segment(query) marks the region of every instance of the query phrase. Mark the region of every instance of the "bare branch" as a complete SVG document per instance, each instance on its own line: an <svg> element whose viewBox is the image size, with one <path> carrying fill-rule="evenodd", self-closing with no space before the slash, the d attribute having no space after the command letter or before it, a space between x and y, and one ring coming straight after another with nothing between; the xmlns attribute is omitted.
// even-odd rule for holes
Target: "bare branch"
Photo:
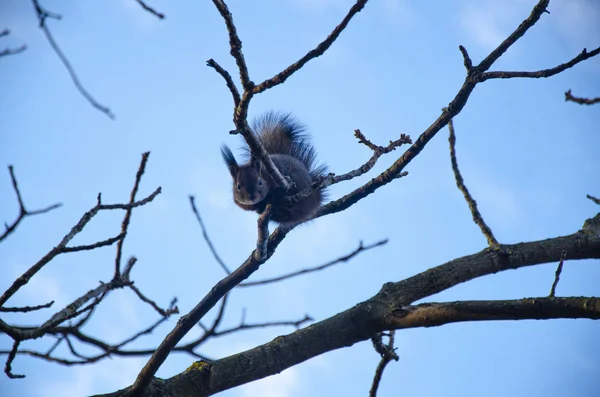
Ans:
<svg viewBox="0 0 600 397"><path fill-rule="evenodd" d="M567 253L566 251L563 251L557 268L555 274L555 279L552 285L549 297L554 297L555 295L556 288L559 281L563 266L563 263Z"/></svg>
<svg viewBox="0 0 600 397"><path fill-rule="evenodd" d="M376 369L369 395L371 397L376 397L378 388L382 378L383 372L389 362L393 360L398 361L399 357L395 351L396 349L394 346L395 330L392 330L388 335L389 339L387 345L382 342L383 333L376 333L371 339L375 350L381 355L381 359Z"/></svg>
<svg viewBox="0 0 600 397"><path fill-rule="evenodd" d="M26 375L17 374L13 374L11 365L14 360L15 359L20 341L14 341L13 346L10 352L9 352L5 366L5 372L9 378L13 379L24 378L25 376Z"/></svg>
<svg viewBox="0 0 600 397"><path fill-rule="evenodd" d="M218 282L200 302L187 314L180 319L175 327L160 344L139 374L131 390L132 396L141 396L152 381L153 376L172 350L176 347L177 343L189 332L220 299L242 281L246 279L253 273L270 257L269 250L265 249L264 255L257 252L268 246L268 223L270 212L268 205L264 213L260 216L258 221L259 235L257 243L257 247L247 260L234 271ZM282 239L286 232L281 231L277 233Z"/></svg>
<svg viewBox="0 0 600 397"><path fill-rule="evenodd" d="M26 50L27 46L25 45L21 45L20 47L14 48L6 48L5 50L1 51L0 52L0 57L10 55L14 55L22 52ZM0 38L6 36L10 35L10 30L6 28L1 31L0 32Z"/></svg>
<svg viewBox="0 0 600 397"><path fill-rule="evenodd" d="M531 15L521 23L516 30L478 65L473 67L471 71L467 76L460 90L438 118L430 125L394 164L385 171L365 184L339 199L332 201L318 210L314 218L343 211L374 192L379 188L389 183L398 177L406 166L419 154L433 137L453 118L461 112L476 85L482 81L481 75L512 45L530 28L534 25L545 10L548 0L541 0L533 9ZM276 248L278 242L274 240L270 247Z"/></svg>
<svg viewBox="0 0 600 397"><path fill-rule="evenodd" d="M122 222L121 231L122 238L118 240L115 261L115 268L114 277L117 278L121 273L121 263L122 251L125 238L130 221L132 213L132 206L126 210L124 218ZM136 202L135 198L137 193L142 176L143 176L150 152L144 152L142 155L142 159L135 178L135 182L130 194L130 199L129 204L132 205Z"/></svg>
<svg viewBox="0 0 600 397"><path fill-rule="evenodd" d="M67 245L77 234L81 232L93 217L101 210L122 209L129 210L138 206L143 205L153 200L156 195L160 193L160 187L148 197L138 202L133 202L129 204L125 205L120 204L116 205L103 205L101 202L101 195L99 194L97 200L97 204L91 209L85 213L79 221L63 238L60 243L18 278L13 283L0 297L0 306L3 306L9 298L15 294L21 287L28 283L31 278L45 265L58 255L64 253L86 249L95 245L85 245L77 247L67 247ZM121 238L120 235L116 237L96 243L98 247L109 245ZM16 188L18 198L21 208L21 212L23 211L22 200L16 184L16 180L13 178L13 183Z"/></svg>
<svg viewBox="0 0 600 397"><path fill-rule="evenodd" d="M472 61L465 47L461 45L459 45L459 50L460 50L463 57L464 63L464 65L468 73L473 69L473 66Z"/></svg>
<svg viewBox="0 0 600 397"><path fill-rule="evenodd" d="M88 101L91 105L112 119L116 118L107 106L102 105L94 99L88 91L83 87L74 69L54 39L52 34L45 23L46 18L62 19L60 15L51 13L45 9L41 7L38 0L32 0L35 8L37 17L39 21L39 24L52 48L55 52L67 70L74 84L79 91Z"/></svg>
<svg viewBox="0 0 600 397"><path fill-rule="evenodd" d="M15 191L16 195L19 206L19 214L14 222L10 225L5 225L5 230L0 236L0 242L10 235L24 218L31 215L35 215L45 213L62 206L62 203L56 203L45 208L32 211L26 210L18 185L18 183L14 173L14 168L11 164L8 167L14 191Z"/></svg>
<svg viewBox="0 0 600 397"><path fill-rule="evenodd" d="M481 75L480 81L485 81L490 79L524 78L546 78L562 72L585 60L600 54L600 47L599 47L590 52L585 49L577 56L569 61L553 68L531 72L513 71L508 72L502 71L486 72Z"/></svg>
<svg viewBox="0 0 600 397"><path fill-rule="evenodd" d="M483 60L476 68L481 72L485 72L520 38L536 23L544 12L548 12L546 10L550 0L540 0L533 8L529 17L522 22L511 34L511 35L506 39Z"/></svg>
<svg viewBox="0 0 600 397"><path fill-rule="evenodd" d="M227 6L223 0L213 0L214 4L225 21L229 35L231 52L230 52L236 61L240 74L240 80L245 91L250 91L254 87L254 83L250 79L246 63L242 51L242 43L239 37L231 14Z"/></svg>
<svg viewBox="0 0 600 397"><path fill-rule="evenodd" d="M572 297L566 298L546 297L512 300L484 301L464 301L441 303L428 303L412 306L403 307L387 318L390 327L397 329L438 326L452 323L470 321L515 320L536 319L579 318L600 319L600 298L592 297Z"/></svg>
<svg viewBox="0 0 600 397"><path fill-rule="evenodd" d="M148 298L133 284L129 285L129 286L136 294L142 301L148 304L156 310L160 315L164 317L168 317L172 314L179 313L179 308L176 306L177 300L176 296L172 301L168 309L163 309L158 306L154 301Z"/></svg>
<svg viewBox="0 0 600 397"><path fill-rule="evenodd" d="M147 5L144 1L140 0L136 0L137 3L145 10L154 15L158 18L160 19L164 19L165 17L165 15L159 12Z"/></svg>
<svg viewBox="0 0 600 397"><path fill-rule="evenodd" d="M565 100L567 101L571 101L579 104L592 105L596 103L600 103L600 97L594 98L590 98L576 97L571 94L571 90L569 89L565 94Z"/></svg>
<svg viewBox="0 0 600 397"><path fill-rule="evenodd" d="M24 44L20 46L15 48L7 48L1 51L0 52L0 57L6 56L9 55L15 55L20 53L26 50L27 48L28 47Z"/></svg>
<svg viewBox="0 0 600 397"><path fill-rule="evenodd" d="M201 228L203 236L207 244L213 255L216 260L227 274L230 274L231 272L227 266L218 254L208 235L206 228L198 211L195 204L195 197L191 195L189 197L191 206Z"/></svg>
<svg viewBox="0 0 600 397"><path fill-rule="evenodd" d="M304 269L276 277L262 280L240 283L237 287L248 287L267 284L277 282L298 276L305 274L323 270L336 264L348 261L362 252L383 245L387 243L389 239L385 239L372 244L364 246L361 240L358 247L352 252L344 256L319 266Z"/></svg>
<svg viewBox="0 0 600 397"><path fill-rule="evenodd" d="M223 77L226 82L226 84L230 91L232 95L234 102L234 107L238 107L241 99L237 88L234 83L230 74L224 69L213 59L209 59L207 62L207 65L212 68Z"/></svg>
<svg viewBox="0 0 600 397"><path fill-rule="evenodd" d="M271 214L272 209L271 204L267 204L266 208L259 217L257 222L258 230L258 235L257 244L256 248L254 252L254 257L257 262L265 263L267 256L267 245L269 234L268 225L270 220Z"/></svg>
<svg viewBox="0 0 600 397"><path fill-rule="evenodd" d="M22 312L22 313L40 310L42 309L49 308L54 304L54 301L51 301L47 303L46 304L34 306L14 307L0 307L0 312Z"/></svg>
<svg viewBox="0 0 600 397"><path fill-rule="evenodd" d="M599 205L600 205L600 199L590 195L586 195L587 198L591 200L595 203Z"/></svg>
<svg viewBox="0 0 600 397"><path fill-rule="evenodd" d="M118 241L122 241L125 234L121 233L114 237L95 243L87 245L83 245L72 247L64 247L61 251L61 253L78 252L78 251L91 250L102 247L111 245Z"/></svg>
<svg viewBox="0 0 600 397"><path fill-rule="evenodd" d="M350 9L348 13L339 25L335 27L331 34L315 48L309 52L296 62L270 79L266 80L253 88L253 93L257 94L282 83L294 73L304 66L310 60L322 55L333 43L338 38L342 31L346 28L353 16L362 10L366 4L368 0L358 0Z"/></svg>
<svg viewBox="0 0 600 397"><path fill-rule="evenodd" d="M465 184L461 174L459 170L455 151L456 137L452 120L449 120L448 124L449 130L449 137L451 164L458 189L462 192L472 215L473 220L480 228L487 241L489 246L496 246L499 244L494 236L492 231L482 217L477 207L477 203L472 197L468 189Z"/></svg>
<svg viewBox="0 0 600 397"><path fill-rule="evenodd" d="M374 152L372 156L367 162L356 169L341 175L337 176L331 173L313 182L310 186L295 194L284 198L286 202L298 202L303 200L316 190L344 181L350 180L366 173L372 169L380 157L384 154L389 153L403 144L412 144L411 137L402 133L398 140L392 141L385 147L376 145L366 138L360 130L356 128L354 136L363 144L369 148ZM408 175L408 172L401 172L397 178L400 178Z"/></svg>

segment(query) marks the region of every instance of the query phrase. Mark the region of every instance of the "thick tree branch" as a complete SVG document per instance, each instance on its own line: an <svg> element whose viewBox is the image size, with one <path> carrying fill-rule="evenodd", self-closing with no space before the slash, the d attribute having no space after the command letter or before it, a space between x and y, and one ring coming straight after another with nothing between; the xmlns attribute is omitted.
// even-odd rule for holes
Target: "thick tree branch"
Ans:
<svg viewBox="0 0 600 397"><path fill-rule="evenodd" d="M184 373L169 379L151 382L145 396L159 395L161 391L193 385L196 396L206 396L275 374L318 355L371 338L374 334L385 330L440 325L457 321L559 318L600 318L600 298L539 298L515 301L446 303L410 306L414 302L473 279L502 271L552 262L559 259L563 251L568 251L570 260L585 259L600 259L600 233L594 233L590 227L568 236L511 245L502 245L493 249L487 248L478 253L453 260L396 283L386 283L375 296L339 314L288 335L278 337L271 342L247 351L218 360L210 364L202 363L191 367ZM600 213L586 222L587 226L600 224ZM106 395L117 396L124 395L129 389Z"/></svg>
<svg viewBox="0 0 600 397"><path fill-rule="evenodd" d="M216 284L206 296L187 314L180 318L176 326L166 337L140 372L131 390L131 397L143 396L155 373L166 359L169 353L175 348L177 344L204 316L222 298L238 284L249 277L253 273L269 258L268 251L268 224L270 216L270 204L258 219L258 232L257 247L245 262L234 271Z"/></svg>
<svg viewBox="0 0 600 397"><path fill-rule="evenodd" d="M594 319L600 319L600 298L594 297L570 297L566 298L546 297L518 299L514 300L482 301L465 301L438 303L426 303L414 306L405 307L391 314L386 320L392 328L398 329L439 326L452 323L463 322L505 320L534 320L568 318L575 319L579 318Z"/></svg>

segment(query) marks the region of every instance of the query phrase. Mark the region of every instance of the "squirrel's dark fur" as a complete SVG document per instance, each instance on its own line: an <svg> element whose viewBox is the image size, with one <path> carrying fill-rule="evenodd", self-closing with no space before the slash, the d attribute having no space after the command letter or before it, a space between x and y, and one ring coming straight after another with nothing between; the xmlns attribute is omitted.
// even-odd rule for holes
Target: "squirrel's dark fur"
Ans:
<svg viewBox="0 0 600 397"><path fill-rule="evenodd" d="M260 160L251 155L247 144L243 147L246 163L239 166L230 148L225 145L221 148L222 155L233 179L233 187L234 201L241 209L262 212L269 203L272 207L271 220L281 224L296 223L310 218L319 207L325 198L325 189L314 190L307 198L297 202L285 202L284 197L293 195L303 190L327 173L326 166L317 164L315 151L305 131L305 127L296 120L292 115L273 112L269 112L254 121L251 127L256 137L261 143L275 165L281 173L292 185L287 192L278 187Z"/></svg>

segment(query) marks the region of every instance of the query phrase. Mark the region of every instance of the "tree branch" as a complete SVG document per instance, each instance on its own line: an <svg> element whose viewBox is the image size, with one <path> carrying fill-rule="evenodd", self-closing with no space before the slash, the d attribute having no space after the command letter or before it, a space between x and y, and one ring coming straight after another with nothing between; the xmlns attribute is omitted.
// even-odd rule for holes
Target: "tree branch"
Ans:
<svg viewBox="0 0 600 397"><path fill-rule="evenodd" d="M74 84L79 91L88 101L91 105L105 114L112 119L116 118L109 108L97 102L83 86L80 81L74 69L54 39L52 34L46 24L46 18L62 19L60 15L52 13L46 10L40 5L38 0L32 0L40 26L52 48L59 58L67 70Z"/></svg>
<svg viewBox="0 0 600 397"><path fill-rule="evenodd" d="M198 211L195 204L195 197L191 195L189 197L191 206L201 228L203 236L209 248L215 259L227 274L230 274L231 272L227 266L218 254L208 235L207 231Z"/></svg>
<svg viewBox="0 0 600 397"><path fill-rule="evenodd" d="M253 93L257 94L282 83L294 73L304 66L310 60L322 55L333 43L338 38L342 31L346 28L353 16L362 10L366 4L368 0L358 0L351 8L340 24L334 28L330 35L315 48L310 51L295 63L273 77L261 83L253 88Z"/></svg>
<svg viewBox="0 0 600 397"><path fill-rule="evenodd" d="M136 0L137 3L145 10L154 15L158 18L160 19L164 19L165 17L165 15L159 12L147 5L144 1L140 0Z"/></svg>
<svg viewBox="0 0 600 397"><path fill-rule="evenodd" d="M322 270L337 264L348 261L362 252L385 244L389 241L385 239L372 244L364 246L361 240L358 247L352 252L344 256L316 267L308 268L294 272L271 278L255 281L240 283L237 287L249 287L268 284L277 282L302 275Z"/></svg>
<svg viewBox="0 0 600 397"><path fill-rule="evenodd" d="M0 243L13 232L24 218L31 215L35 215L45 213L62 206L62 203L56 203L45 208L32 211L26 210L18 185L18 183L14 173L14 168L11 164L8 167L11 180L17 199L19 206L19 214L14 222L10 225L5 225L5 230L0 236Z"/></svg>
<svg viewBox="0 0 600 397"><path fill-rule="evenodd" d="M455 149L456 139L454 128L452 119L448 123L451 164L458 189L462 192L472 215L473 220L480 228L489 245L492 246L497 246L498 242L494 236L492 231L482 217L477 207L477 203L472 197L468 189L465 184L459 169L458 166Z"/></svg>
<svg viewBox="0 0 600 397"><path fill-rule="evenodd" d="M377 295L334 316L285 336L280 336L265 345L206 364L191 367L184 373L169 379L149 383L147 394L152 395L159 390L182 387L193 378L196 396L206 396L275 374L318 355L371 338L375 333L390 329L395 329L434 326L460 321L559 318L600 318L600 298L538 298L514 301L488 301L429 304L409 306L414 302L473 279L502 271L552 262L559 259L564 249L569 253L569 259L600 259L600 234L582 230L571 235L532 242L500 246L496 249L487 248L478 253L453 260L396 283L386 283ZM600 225L600 213L585 224ZM129 388L105 396L118 396L133 390ZM229 276L212 289L219 289Z"/></svg>
<svg viewBox="0 0 600 397"><path fill-rule="evenodd" d="M590 98L576 97L571 94L571 90L569 89L565 94L565 100L567 101L571 101L579 104L592 105L596 103L600 103L600 97L594 98Z"/></svg>
<svg viewBox="0 0 600 397"><path fill-rule="evenodd" d="M396 350L394 346L395 330L391 330L388 336L388 343L384 345L382 339L383 333L378 333L371 338L373 344L376 351L381 355L381 359L376 369L371 388L369 393L369 397L376 397L378 388L382 378L383 372L389 362L393 360L398 361L399 358L395 351Z"/></svg>

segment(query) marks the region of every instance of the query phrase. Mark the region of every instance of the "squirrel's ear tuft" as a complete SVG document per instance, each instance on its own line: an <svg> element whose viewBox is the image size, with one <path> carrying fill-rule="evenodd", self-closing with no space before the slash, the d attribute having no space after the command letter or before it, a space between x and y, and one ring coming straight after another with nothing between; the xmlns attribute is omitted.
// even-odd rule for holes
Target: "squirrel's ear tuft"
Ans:
<svg viewBox="0 0 600 397"><path fill-rule="evenodd" d="M233 154L229 148L228 146L224 145L221 148L221 153L224 161L228 168L231 175L234 179L236 178L239 167L237 162Z"/></svg>

